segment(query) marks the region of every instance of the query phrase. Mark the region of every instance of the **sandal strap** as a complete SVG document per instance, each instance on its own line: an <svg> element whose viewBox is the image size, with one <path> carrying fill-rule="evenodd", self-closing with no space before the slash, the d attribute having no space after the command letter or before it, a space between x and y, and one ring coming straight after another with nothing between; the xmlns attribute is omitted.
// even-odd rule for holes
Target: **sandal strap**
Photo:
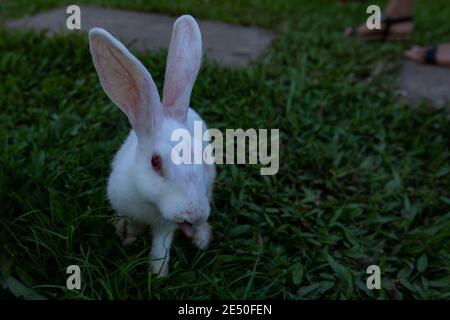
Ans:
<svg viewBox="0 0 450 320"><path fill-rule="evenodd" d="M383 40L387 39L390 34L390 30L392 25L398 24L406 22L411 22L414 20L413 16L405 16L394 18L386 16L382 16L380 20L384 23L383 34Z"/></svg>
<svg viewBox="0 0 450 320"><path fill-rule="evenodd" d="M394 18L386 16L382 16L381 19L382 22L392 25L407 22L411 22L414 20L413 16L405 16Z"/></svg>
<svg viewBox="0 0 450 320"><path fill-rule="evenodd" d="M428 48L425 52L424 59L425 57L425 62L429 64L436 64L436 61L437 47L431 47L433 48Z"/></svg>

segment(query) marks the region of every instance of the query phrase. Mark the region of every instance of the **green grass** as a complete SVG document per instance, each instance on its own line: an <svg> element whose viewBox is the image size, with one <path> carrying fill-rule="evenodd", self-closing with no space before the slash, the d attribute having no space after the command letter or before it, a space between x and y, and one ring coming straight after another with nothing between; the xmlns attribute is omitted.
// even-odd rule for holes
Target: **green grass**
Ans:
<svg viewBox="0 0 450 320"><path fill-rule="evenodd" d="M450 117L447 110L431 108L425 103L413 109L395 97L395 81L402 51L413 43L425 44L448 41L450 8L444 1L420 2L416 17L417 23L413 41L405 44L369 43L342 38L341 32L345 26L360 22L365 16L365 6L357 3L342 5L332 1L190 1L182 5L170 1L127 1L127 8L178 14L188 12L197 17L270 27L279 34L273 46L256 64L244 70L227 70L211 63L203 66L192 96L192 104L212 128L281 128L280 171L275 177L260 176L258 166L219 166L211 220L216 238L207 252L198 250L179 234L172 249L171 273L168 278L158 279L147 274L147 256L150 246L150 236L142 236L130 247L122 248L109 221L113 213L105 196L105 185L112 158L130 128L125 117L108 99L101 89L91 61L85 36L47 38L41 34L0 30L0 205L0 273L3 278L10 276L46 298L105 299L266 299L425 299L450 298L449 262L450 258ZM0 18L6 19L54 6L62 1L26 1L2 0ZM159 86L163 83L165 52L138 56L150 70ZM69 291L66 287L66 266L78 264L82 270L82 291ZM378 264L382 272L382 290L369 291L365 286L367 265Z"/></svg>

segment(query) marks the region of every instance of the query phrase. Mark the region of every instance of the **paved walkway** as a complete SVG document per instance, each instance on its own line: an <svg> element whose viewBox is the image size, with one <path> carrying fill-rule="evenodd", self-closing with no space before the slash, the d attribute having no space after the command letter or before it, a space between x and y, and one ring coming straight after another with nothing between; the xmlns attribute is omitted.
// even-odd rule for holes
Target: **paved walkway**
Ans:
<svg viewBox="0 0 450 320"><path fill-rule="evenodd" d="M441 67L414 63L409 61L404 61L399 79L399 86L400 94L412 105L416 105L424 100L429 101L433 106L438 107L450 101L450 68Z"/></svg>
<svg viewBox="0 0 450 320"><path fill-rule="evenodd" d="M102 27L125 43L139 50L146 50L155 51L168 47L175 17L140 12L126 11L81 5L81 31L86 31L93 27ZM261 28L247 27L197 19L203 36L204 51L208 59L216 60L220 65L228 67L239 67L248 65L251 61L256 60L271 43L275 36L273 32ZM74 32L66 28L66 7L40 13L36 15L16 20L12 20L5 23L6 28L17 29L49 30L49 34L61 32L66 33Z"/></svg>
<svg viewBox="0 0 450 320"><path fill-rule="evenodd" d="M127 46L131 46L138 50L145 50L156 51L168 47L175 17L140 12L126 11L82 5L81 10L81 31L86 31L93 27L103 27L124 42ZM270 45L275 36L273 32L261 28L237 26L213 21L198 20L203 36L204 51L208 59L215 60L221 65L227 67L242 67L259 58ZM416 105L425 99L435 106L441 106L450 100L450 68L446 68L417 64L405 60L399 77L398 88L401 95L412 105ZM66 33L75 32L66 29L67 8L63 7L40 13L34 16L5 22L5 27L13 29L20 28L39 30L48 30L50 34L61 32Z"/></svg>

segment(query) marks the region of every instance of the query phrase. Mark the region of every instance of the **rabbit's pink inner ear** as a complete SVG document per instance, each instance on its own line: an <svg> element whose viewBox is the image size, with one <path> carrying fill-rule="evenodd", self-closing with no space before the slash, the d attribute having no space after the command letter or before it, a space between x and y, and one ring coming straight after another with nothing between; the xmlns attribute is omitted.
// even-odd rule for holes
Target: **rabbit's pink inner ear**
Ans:
<svg viewBox="0 0 450 320"><path fill-rule="evenodd" d="M200 67L202 52L201 34L198 25L192 17L188 16L181 16L175 23L171 41L169 48L163 95L163 104L165 107L165 112L170 116L182 120L186 118L191 92Z"/></svg>
<svg viewBox="0 0 450 320"><path fill-rule="evenodd" d="M99 76L102 87L110 98L128 117L131 124L138 134L148 134L155 125L157 113L161 108L160 98L155 84L151 76L145 68L124 46L105 31L96 31L90 37L93 60Z"/></svg>
<svg viewBox="0 0 450 320"><path fill-rule="evenodd" d="M95 53L98 64L100 77L105 90L113 101L129 116L135 119L139 119L139 107L140 99L139 88L133 76L130 72L126 61L122 61L118 56L119 52L111 46L105 45L105 49L110 54L102 56L98 51Z"/></svg>

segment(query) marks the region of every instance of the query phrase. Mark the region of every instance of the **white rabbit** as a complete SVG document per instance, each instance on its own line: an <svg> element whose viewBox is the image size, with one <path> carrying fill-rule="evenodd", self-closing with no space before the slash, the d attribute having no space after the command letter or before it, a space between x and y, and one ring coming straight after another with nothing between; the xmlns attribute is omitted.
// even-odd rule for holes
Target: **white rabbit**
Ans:
<svg viewBox="0 0 450 320"><path fill-rule="evenodd" d="M178 226L201 249L207 248L211 238L211 228L207 222L210 212L210 205L215 174L214 164L174 164L171 158L171 152L176 142L171 141L171 135L174 129L183 128L189 130L193 138L194 121L201 121L204 133L206 126L198 114L189 107L190 95L200 67L202 55L202 43L200 30L194 18L187 14L178 18L175 22L168 54L162 103L159 96L157 88L151 76L144 66L116 39L102 28L92 28L89 33L90 52L103 89L112 101L126 114L133 129L113 160L112 171L108 181L107 194L113 208L119 216L116 226L118 233L123 235L123 244L132 243L147 224L152 227L153 239L150 255L152 271L162 276L168 275L169 252L174 233Z"/></svg>

